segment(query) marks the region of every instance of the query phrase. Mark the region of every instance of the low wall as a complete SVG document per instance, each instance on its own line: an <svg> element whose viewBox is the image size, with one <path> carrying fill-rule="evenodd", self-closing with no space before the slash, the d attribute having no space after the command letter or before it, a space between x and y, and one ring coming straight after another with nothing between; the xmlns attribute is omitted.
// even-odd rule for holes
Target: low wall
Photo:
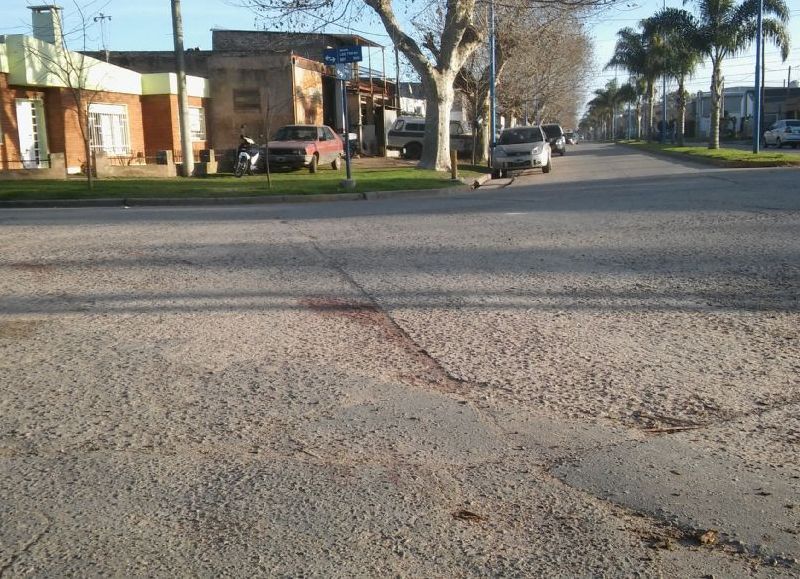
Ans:
<svg viewBox="0 0 800 579"><path fill-rule="evenodd" d="M98 178L129 178L133 177L156 178L168 178L177 176L176 164L173 162L172 153L168 151L163 151L158 155L158 164L137 164L133 163L128 165L112 165L107 155L101 152L96 153L95 158L95 173Z"/></svg>
<svg viewBox="0 0 800 579"><path fill-rule="evenodd" d="M62 153L53 153L49 155L49 168L27 169L10 169L0 171L0 180L51 180L66 179L67 175L64 154Z"/></svg>

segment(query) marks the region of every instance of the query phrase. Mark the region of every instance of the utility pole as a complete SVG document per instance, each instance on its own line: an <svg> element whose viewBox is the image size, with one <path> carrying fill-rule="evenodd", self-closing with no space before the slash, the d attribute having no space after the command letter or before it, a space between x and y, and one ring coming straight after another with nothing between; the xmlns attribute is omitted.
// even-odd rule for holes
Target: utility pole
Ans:
<svg viewBox="0 0 800 579"><path fill-rule="evenodd" d="M662 117L661 143L665 144L666 140L667 120L667 99L666 74L666 70L663 75L662 82L662 106L663 110ZM663 9L666 10L666 0L663 0Z"/></svg>
<svg viewBox="0 0 800 579"><path fill-rule="evenodd" d="M490 11L490 134L490 167L496 142L496 113L495 76L495 19L494 0L491 0L489 9Z"/></svg>
<svg viewBox="0 0 800 579"><path fill-rule="evenodd" d="M106 20L110 22L112 18L110 15L106 15L101 12L93 18L93 22L100 22L101 33L101 37L102 49L104 53L106 62L110 61L109 60L109 52L108 47L106 41L106 35L105 22Z"/></svg>
<svg viewBox="0 0 800 579"><path fill-rule="evenodd" d="M190 131L188 97L186 85L186 75L183 40L183 32L180 0L171 0L174 42L177 70L179 118L180 124L182 158L183 176L190 177L194 172L194 162L192 144Z"/></svg>
<svg viewBox="0 0 800 579"><path fill-rule="evenodd" d="M761 41L762 31L763 5L763 0L759 0L759 8L757 20L756 57L755 80L755 91L754 89L755 100L753 142L753 153L757 155L760 151L761 129L761 112L763 104L761 90L761 72L762 74L761 61L763 46Z"/></svg>

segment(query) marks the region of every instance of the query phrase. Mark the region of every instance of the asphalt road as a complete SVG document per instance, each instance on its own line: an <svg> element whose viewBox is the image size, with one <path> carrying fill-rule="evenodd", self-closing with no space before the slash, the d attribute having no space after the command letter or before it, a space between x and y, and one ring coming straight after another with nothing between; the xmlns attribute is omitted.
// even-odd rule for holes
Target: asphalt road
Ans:
<svg viewBox="0 0 800 579"><path fill-rule="evenodd" d="M127 576L541 576L796 577L800 571L800 380L800 200L797 169L725 170L666 160L611 146L581 144L555 160L552 174L528 173L452 198L257 207L2 210L0 222L0 576L122 575Z"/></svg>

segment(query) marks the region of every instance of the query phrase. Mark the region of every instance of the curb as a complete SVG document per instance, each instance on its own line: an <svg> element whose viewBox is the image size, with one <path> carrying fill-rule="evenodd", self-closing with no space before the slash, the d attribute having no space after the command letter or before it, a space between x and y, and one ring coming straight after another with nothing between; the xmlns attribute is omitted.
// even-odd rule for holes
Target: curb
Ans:
<svg viewBox="0 0 800 579"><path fill-rule="evenodd" d="M32 200L0 200L0 209L7 208L94 208L117 207L170 207L193 206L249 205L292 203L316 203L350 201L367 201L408 198L409 199L431 197L449 197L472 192L492 177L488 174L477 177L470 184L461 179L462 185L448 188L398 191L377 191L358 193L258 196L232 197L145 198L68 199Z"/></svg>
<svg viewBox="0 0 800 579"><path fill-rule="evenodd" d="M753 169L764 168L796 167L800 166L800 158L797 163L776 161L775 162L761 163L756 164L745 161L731 161L698 156L677 152L658 150L653 150L625 143L615 143L616 146L621 146L647 154L675 159L707 166L714 166L724 168L749 168Z"/></svg>

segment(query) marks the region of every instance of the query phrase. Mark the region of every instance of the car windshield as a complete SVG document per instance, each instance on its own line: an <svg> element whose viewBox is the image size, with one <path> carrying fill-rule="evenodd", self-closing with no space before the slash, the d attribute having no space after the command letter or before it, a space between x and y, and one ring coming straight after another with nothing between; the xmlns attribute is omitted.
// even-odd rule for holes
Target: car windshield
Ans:
<svg viewBox="0 0 800 579"><path fill-rule="evenodd" d="M786 122L786 126L795 127L800 127L800 120L787 120Z"/></svg>
<svg viewBox="0 0 800 579"><path fill-rule="evenodd" d="M542 128L544 132L548 138L553 138L561 136L563 133L559 125L543 125Z"/></svg>
<svg viewBox="0 0 800 579"><path fill-rule="evenodd" d="M529 143L532 142L538 142L543 140L541 130L538 128L521 128L517 129L504 130L500 135L499 144L503 145Z"/></svg>
<svg viewBox="0 0 800 579"><path fill-rule="evenodd" d="M290 126L280 128L273 139L279 141L316 141L317 131L316 127Z"/></svg>

